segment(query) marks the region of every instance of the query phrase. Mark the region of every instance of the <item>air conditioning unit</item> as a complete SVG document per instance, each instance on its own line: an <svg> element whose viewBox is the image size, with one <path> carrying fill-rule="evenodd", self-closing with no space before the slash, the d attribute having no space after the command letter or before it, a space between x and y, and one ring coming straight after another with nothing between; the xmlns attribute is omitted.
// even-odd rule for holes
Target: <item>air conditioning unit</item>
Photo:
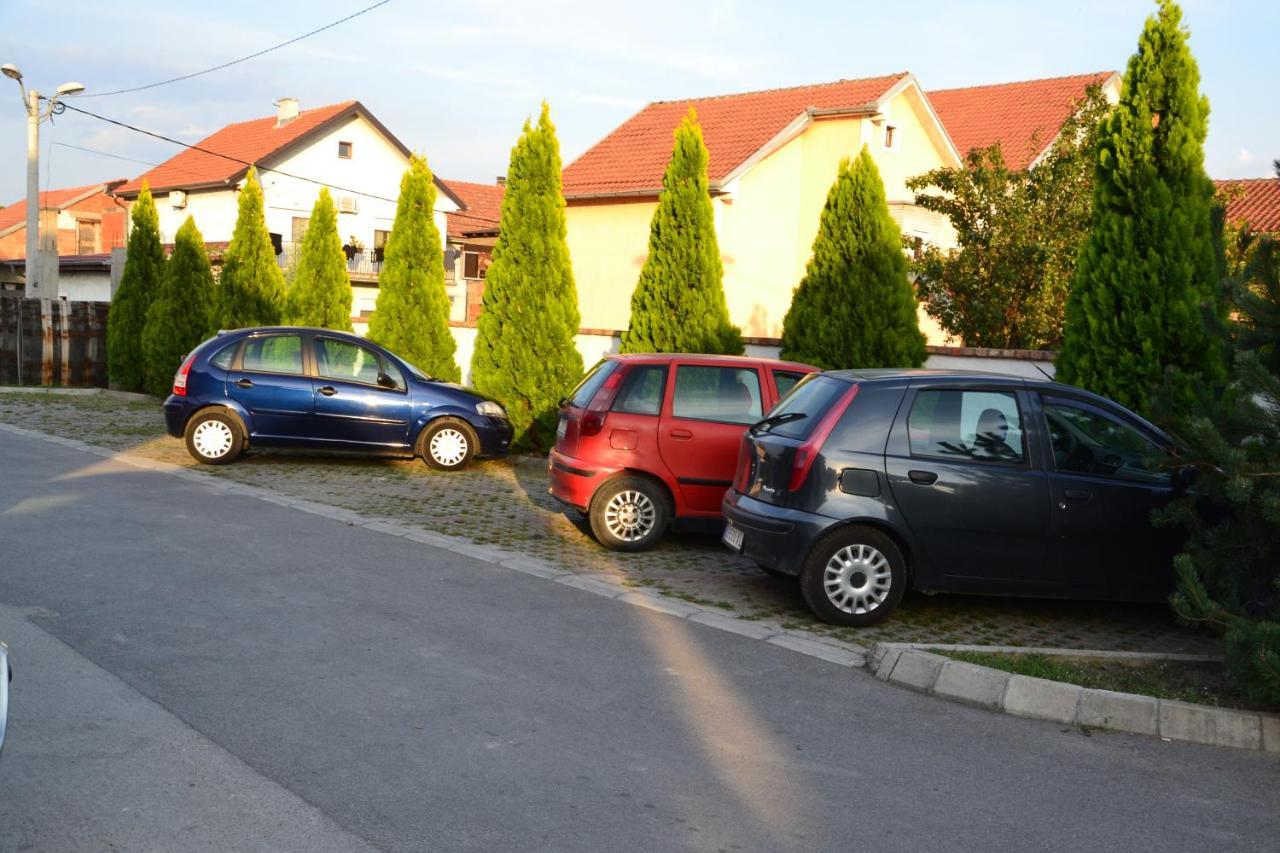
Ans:
<svg viewBox="0 0 1280 853"><path fill-rule="evenodd" d="M171 191L168 196L171 207L175 209L182 209L186 207L187 203L187 193L183 191Z"/></svg>
<svg viewBox="0 0 1280 853"><path fill-rule="evenodd" d="M338 209L340 213L345 213L354 214L358 213L358 205L357 198L353 196L340 196L338 200Z"/></svg>

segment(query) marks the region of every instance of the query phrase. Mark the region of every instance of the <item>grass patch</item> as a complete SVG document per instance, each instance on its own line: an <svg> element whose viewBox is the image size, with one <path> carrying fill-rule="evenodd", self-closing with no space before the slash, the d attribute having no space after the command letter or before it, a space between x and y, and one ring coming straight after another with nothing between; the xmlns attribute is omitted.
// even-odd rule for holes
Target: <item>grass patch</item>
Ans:
<svg viewBox="0 0 1280 853"><path fill-rule="evenodd" d="M1225 676L1221 663L1168 660L1143 660L1069 657L1038 654L993 653L969 651L932 650L937 653L954 659L1028 676L1093 688L1207 705L1261 711L1278 710L1250 700L1235 689Z"/></svg>

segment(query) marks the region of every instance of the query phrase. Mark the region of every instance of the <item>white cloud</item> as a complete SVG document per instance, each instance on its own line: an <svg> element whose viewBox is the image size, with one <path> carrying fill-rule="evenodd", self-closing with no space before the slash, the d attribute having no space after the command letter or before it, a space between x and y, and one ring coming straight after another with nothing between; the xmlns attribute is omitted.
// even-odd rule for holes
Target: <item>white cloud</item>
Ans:
<svg viewBox="0 0 1280 853"><path fill-rule="evenodd" d="M1247 148L1240 148L1236 157L1237 163L1241 165L1248 165L1254 162L1255 157Z"/></svg>

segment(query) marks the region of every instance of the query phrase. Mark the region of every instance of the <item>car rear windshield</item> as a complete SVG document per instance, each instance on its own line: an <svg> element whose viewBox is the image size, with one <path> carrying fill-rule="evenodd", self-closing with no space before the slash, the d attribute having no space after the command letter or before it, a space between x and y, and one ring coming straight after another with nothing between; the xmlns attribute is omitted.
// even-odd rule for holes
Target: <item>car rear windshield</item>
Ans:
<svg viewBox="0 0 1280 853"><path fill-rule="evenodd" d="M571 406L577 408L586 408L594 397L596 393L608 378L619 366L619 361L606 359L599 362L591 369L570 394L569 398Z"/></svg>
<svg viewBox="0 0 1280 853"><path fill-rule="evenodd" d="M847 382L817 374L811 374L799 383L767 416L771 419L784 414L804 414L802 418L786 419L767 430L770 434L805 439L825 413L850 386Z"/></svg>

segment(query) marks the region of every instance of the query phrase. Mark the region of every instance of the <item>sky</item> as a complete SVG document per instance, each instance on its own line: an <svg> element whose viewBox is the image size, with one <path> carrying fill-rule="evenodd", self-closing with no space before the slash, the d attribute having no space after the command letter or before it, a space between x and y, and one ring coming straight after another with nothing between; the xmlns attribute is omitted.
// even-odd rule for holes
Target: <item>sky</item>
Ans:
<svg viewBox="0 0 1280 853"><path fill-rule="evenodd" d="M396 0L290 47L202 77L133 94L91 97L209 68L308 32L371 5L376 0L222 0L218 2L131 0L0 0L0 62L19 65L28 85L47 93L74 79L87 90L69 103L192 144L228 123L274 115L273 98L295 96L305 108L358 99L409 147L423 152L442 178L490 182L503 172L524 120L548 100L567 165L647 102L806 84L911 71L926 90L1123 69L1155 4L1149 0L972 0L965 2L866 3L855 0L574 2L559 0ZM1205 166L1214 178L1269 176L1280 151L1280 49L1280 2L1187 0L1182 7L1211 111ZM177 153L178 147L68 111L41 127L41 190L132 177ZM0 77L0 205L25 197L26 119L16 83Z"/></svg>

